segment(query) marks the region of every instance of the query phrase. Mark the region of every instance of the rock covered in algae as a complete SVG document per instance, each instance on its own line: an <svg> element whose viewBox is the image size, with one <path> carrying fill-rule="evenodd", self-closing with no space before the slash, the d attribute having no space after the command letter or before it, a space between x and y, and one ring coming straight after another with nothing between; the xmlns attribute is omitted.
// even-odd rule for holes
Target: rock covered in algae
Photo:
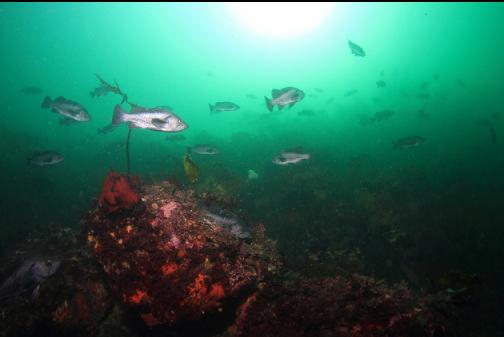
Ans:
<svg viewBox="0 0 504 337"><path fill-rule="evenodd" d="M420 298L412 294L403 283L391 287L372 278L355 275L350 277L303 278L281 282L270 283L249 297L238 310L234 324L228 330L228 336L237 337L318 337L322 336L335 337L379 337L408 336L413 337L452 336L448 318L437 310L441 303L446 303L445 299Z"/></svg>
<svg viewBox="0 0 504 337"><path fill-rule="evenodd" d="M259 284L279 270L280 262L273 243L260 235L250 242L245 242L238 239L229 231L207 220L198 208L192 192L177 190L169 181L144 187L142 201L147 205L157 204L157 207L145 207L143 211L130 216L112 217L98 208L89 214L87 225L87 239L89 248L104 269L108 282L116 296L128 307L134 310L149 327L164 324L173 325L180 321L197 320L210 313L217 314L224 310L225 304L257 288Z"/></svg>

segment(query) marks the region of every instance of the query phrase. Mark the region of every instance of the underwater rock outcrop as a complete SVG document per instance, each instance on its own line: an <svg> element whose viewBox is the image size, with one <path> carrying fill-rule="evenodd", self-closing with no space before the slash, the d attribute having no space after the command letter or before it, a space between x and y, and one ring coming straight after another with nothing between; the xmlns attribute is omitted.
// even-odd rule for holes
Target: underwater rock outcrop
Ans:
<svg viewBox="0 0 504 337"><path fill-rule="evenodd" d="M240 240L227 230L211 222L200 212L192 192L180 190L168 182L144 187L140 204L132 212L110 218L110 206L101 204L89 214L87 222L87 239L90 250L102 266L112 290L125 306L137 312L147 326L173 325L180 321L197 320L210 313L217 314L224 310L223 306L234 299L247 295L279 270L281 264L273 242L264 238L262 230L256 230L256 234L250 242ZM114 182L121 178L113 177Z"/></svg>
<svg viewBox="0 0 504 337"><path fill-rule="evenodd" d="M21 296L0 308L0 335L14 337L23 336L121 336L304 337L327 336L334 337L469 336L452 330L458 310L474 296L471 285L475 280L451 273L433 295L414 294L403 282L389 287L384 281L344 271L355 258L354 254L339 254L331 263L338 265L333 274L325 277L309 277L285 272L274 242L266 237L264 225L257 225L252 229L250 238L240 239L229 230L213 222L200 207L195 193L169 181L147 185L137 191L131 190L127 178L112 171L106 178L102 194L117 196L134 193L136 202L124 204L120 197L112 203L99 202L83 219L84 229L79 237L67 229L56 232L45 240L29 241L29 246L39 241L41 254L53 256L62 266L41 285L39 299L31 300L29 296ZM0 262L0 274L9 274L9 268L3 269Z"/></svg>
<svg viewBox="0 0 504 337"><path fill-rule="evenodd" d="M434 304L444 301L432 298L420 298L413 296L406 286L402 284L390 287L379 281L368 277L354 275L350 277L331 277L311 279L300 279L270 284L249 297L237 312L237 318L233 326L227 330L232 337L251 337L255 336L270 337L310 337L329 336L333 337L394 336L446 336L449 328L446 317L433 310Z"/></svg>

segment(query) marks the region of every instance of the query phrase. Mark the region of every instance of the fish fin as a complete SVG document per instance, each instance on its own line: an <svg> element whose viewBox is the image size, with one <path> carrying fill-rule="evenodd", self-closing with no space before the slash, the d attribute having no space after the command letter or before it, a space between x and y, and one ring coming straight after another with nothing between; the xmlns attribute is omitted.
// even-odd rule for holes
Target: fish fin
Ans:
<svg viewBox="0 0 504 337"><path fill-rule="evenodd" d="M71 118L65 117L60 119L59 120L59 124L62 125L71 125L77 123L77 121Z"/></svg>
<svg viewBox="0 0 504 337"><path fill-rule="evenodd" d="M46 96L43 101L41 105L41 107L45 109L50 108L52 101L50 97L48 96Z"/></svg>
<svg viewBox="0 0 504 337"><path fill-rule="evenodd" d="M272 98L274 99L280 96L282 92L282 90L276 89L272 89Z"/></svg>
<svg viewBox="0 0 504 337"><path fill-rule="evenodd" d="M122 104L126 102L128 102L128 98L127 94L123 94L123 98L120 104Z"/></svg>
<svg viewBox="0 0 504 337"><path fill-rule="evenodd" d="M289 110L290 109L294 106L296 102L292 102L294 103L290 103L288 106Z"/></svg>
<svg viewBox="0 0 504 337"><path fill-rule="evenodd" d="M114 109L112 121L111 125L116 125L121 123L124 122L124 118L125 112L121 107L120 105L116 105Z"/></svg>
<svg viewBox="0 0 504 337"><path fill-rule="evenodd" d="M63 103L68 101L64 98L65 97L60 96L56 98L55 98L54 102Z"/></svg>
<svg viewBox="0 0 504 337"><path fill-rule="evenodd" d="M171 112L170 113L174 110L172 107L168 106L161 106L154 108L157 109L167 112Z"/></svg>
<svg viewBox="0 0 504 337"><path fill-rule="evenodd" d="M148 109L145 108L137 105L135 105L131 108L130 113L134 114L135 113L139 113Z"/></svg>
<svg viewBox="0 0 504 337"><path fill-rule="evenodd" d="M281 110L285 108L285 105L278 105L279 110Z"/></svg>
<svg viewBox="0 0 504 337"><path fill-rule="evenodd" d="M34 300L38 298L40 291L40 284L38 284L33 291L31 295L31 299Z"/></svg>
<svg viewBox="0 0 504 337"><path fill-rule="evenodd" d="M108 84L106 81L101 78L101 76L95 73L95 75L102 85L103 84Z"/></svg>
<svg viewBox="0 0 504 337"><path fill-rule="evenodd" d="M270 112L272 112L273 108L272 100L267 98L265 95L264 99L265 97L265 100L267 107Z"/></svg>

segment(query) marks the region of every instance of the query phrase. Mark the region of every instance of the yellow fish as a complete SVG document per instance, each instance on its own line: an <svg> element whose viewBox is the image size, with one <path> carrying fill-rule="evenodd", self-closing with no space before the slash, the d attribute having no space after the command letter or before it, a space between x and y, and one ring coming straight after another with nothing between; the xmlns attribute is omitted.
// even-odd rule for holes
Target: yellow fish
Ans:
<svg viewBox="0 0 504 337"><path fill-rule="evenodd" d="M189 154L185 154L183 158L184 171L186 176L188 180L192 183L196 182L198 179L199 168L196 165L192 160Z"/></svg>

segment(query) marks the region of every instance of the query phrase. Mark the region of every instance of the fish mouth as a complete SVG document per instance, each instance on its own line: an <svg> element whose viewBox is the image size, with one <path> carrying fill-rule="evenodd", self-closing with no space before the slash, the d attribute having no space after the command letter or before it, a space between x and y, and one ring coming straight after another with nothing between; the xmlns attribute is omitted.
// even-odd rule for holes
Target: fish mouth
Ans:
<svg viewBox="0 0 504 337"><path fill-rule="evenodd" d="M170 133L179 133L185 130L186 128L187 130L187 126L183 126L181 127L177 127L172 130L169 130Z"/></svg>
<svg viewBox="0 0 504 337"><path fill-rule="evenodd" d="M177 127L177 131L182 131L188 128L189 126L186 124L182 122L180 122Z"/></svg>

